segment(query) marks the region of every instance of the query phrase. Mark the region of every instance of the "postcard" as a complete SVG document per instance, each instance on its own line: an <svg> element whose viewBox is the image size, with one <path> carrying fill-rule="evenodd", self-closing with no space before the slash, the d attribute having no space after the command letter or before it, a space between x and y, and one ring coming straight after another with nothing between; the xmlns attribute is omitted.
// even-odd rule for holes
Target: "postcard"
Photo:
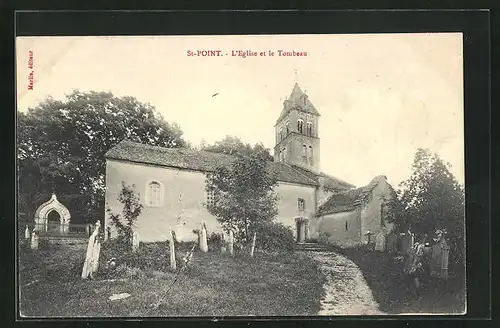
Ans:
<svg viewBox="0 0 500 328"><path fill-rule="evenodd" d="M463 33L388 33L380 34L117 36L16 37L18 204L19 313L22 318L115 317L235 317L242 316L291 317L422 314L466 314L463 44Z"/></svg>

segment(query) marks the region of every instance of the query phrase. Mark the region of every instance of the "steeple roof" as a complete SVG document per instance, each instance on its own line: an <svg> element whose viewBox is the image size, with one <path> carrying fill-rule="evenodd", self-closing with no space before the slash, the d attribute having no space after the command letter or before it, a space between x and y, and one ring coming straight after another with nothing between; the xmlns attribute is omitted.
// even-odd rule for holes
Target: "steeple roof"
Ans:
<svg viewBox="0 0 500 328"><path fill-rule="evenodd" d="M283 105L283 109L277 121L278 122L282 120L288 113L290 111L295 109L301 111L312 114L312 115L321 116L317 110L309 99L307 95L301 89L296 82L289 97L285 100Z"/></svg>

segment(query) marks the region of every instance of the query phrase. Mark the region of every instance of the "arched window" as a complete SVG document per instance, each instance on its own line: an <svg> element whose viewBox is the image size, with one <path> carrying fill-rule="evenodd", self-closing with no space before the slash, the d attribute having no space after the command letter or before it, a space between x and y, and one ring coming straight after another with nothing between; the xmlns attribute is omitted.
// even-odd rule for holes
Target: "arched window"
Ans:
<svg viewBox="0 0 500 328"><path fill-rule="evenodd" d="M303 152L302 154L304 162L308 163L307 162L308 157L307 154L307 146L304 144L302 147L302 152Z"/></svg>
<svg viewBox="0 0 500 328"><path fill-rule="evenodd" d="M289 128L289 122L286 122L285 126L286 130L286 135L288 135L290 131Z"/></svg>
<svg viewBox="0 0 500 328"><path fill-rule="evenodd" d="M302 119L299 119L297 123L297 129L298 133L303 133L304 123Z"/></svg>
<svg viewBox="0 0 500 328"><path fill-rule="evenodd" d="M309 146L309 154L308 152L310 164L313 164L313 158L314 160L313 154L313 150L312 146Z"/></svg>
<svg viewBox="0 0 500 328"><path fill-rule="evenodd" d="M311 122L307 122L306 130L306 134L310 136L312 136L313 132L313 126Z"/></svg>
<svg viewBox="0 0 500 328"><path fill-rule="evenodd" d="M348 231L348 221L346 221L345 224L345 231Z"/></svg>
<svg viewBox="0 0 500 328"><path fill-rule="evenodd" d="M284 129L280 128L279 133L279 140L281 141L283 138L283 130Z"/></svg>
<svg viewBox="0 0 500 328"><path fill-rule="evenodd" d="M148 183L146 191L146 205L150 207L156 207L161 205L163 198L163 191L162 187L160 183L156 181L152 181Z"/></svg>
<svg viewBox="0 0 500 328"><path fill-rule="evenodd" d="M283 153L282 157L282 161L285 162L286 160L286 147L282 149L282 155Z"/></svg>

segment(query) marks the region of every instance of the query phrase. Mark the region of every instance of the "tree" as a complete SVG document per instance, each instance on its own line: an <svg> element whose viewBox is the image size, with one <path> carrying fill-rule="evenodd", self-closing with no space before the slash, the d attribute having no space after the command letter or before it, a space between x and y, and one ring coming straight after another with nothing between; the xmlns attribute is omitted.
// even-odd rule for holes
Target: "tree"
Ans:
<svg viewBox="0 0 500 328"><path fill-rule="evenodd" d="M258 153L266 159L272 161L273 159L270 153L269 149L265 148L262 143L256 143L253 147L247 143L243 143L239 138L231 136L226 136L223 140L218 141L211 145L207 145L204 141L200 145L200 149L205 151L228 154L229 155L234 155L249 156L253 153Z"/></svg>
<svg viewBox="0 0 500 328"><path fill-rule="evenodd" d="M27 218L32 219L37 206L48 199L52 192L56 192L61 200L72 212L72 222L91 222L104 215L105 153L123 139L164 147L182 147L186 145L179 127L168 123L158 114L153 106L143 103L132 97L114 97L111 93L99 92L85 92L73 91L63 102L49 98L24 113L18 111L17 141L19 209Z"/></svg>
<svg viewBox="0 0 500 328"><path fill-rule="evenodd" d="M217 167L213 173L208 175L206 182L206 191L212 193L214 201L212 205L208 207L209 212L215 216L226 231L232 229L236 231L237 237L247 242L250 234L259 224L272 221L278 213L276 202L277 198L274 189L277 185L277 173L271 170L268 164L266 152L264 150L251 153L248 157L237 154L235 160L230 167L223 166Z"/></svg>
<svg viewBox="0 0 500 328"><path fill-rule="evenodd" d="M464 235L465 213L465 197L464 188L457 181L449 170L449 164L445 164L438 155L424 149L418 149L415 155L411 176L400 184L398 196L401 203L401 219L398 225L404 229L408 228L420 235L426 234L433 235L437 229L445 229L449 237L463 239Z"/></svg>
<svg viewBox="0 0 500 328"><path fill-rule="evenodd" d="M131 246L133 231L136 222L142 211L143 206L140 202L140 195L135 193L135 185L128 186L122 180L122 188L118 198L118 201L123 204L122 215L112 213L110 208L106 210L110 213L109 217L112 223L117 229L118 235L118 239L129 246Z"/></svg>

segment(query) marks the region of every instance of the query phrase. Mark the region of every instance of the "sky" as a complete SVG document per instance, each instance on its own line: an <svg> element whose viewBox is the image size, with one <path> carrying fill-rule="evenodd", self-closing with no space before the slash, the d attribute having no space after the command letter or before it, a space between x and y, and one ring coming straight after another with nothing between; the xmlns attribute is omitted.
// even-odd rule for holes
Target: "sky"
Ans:
<svg viewBox="0 0 500 328"><path fill-rule="evenodd" d="M451 164L451 171L460 183L464 183L463 66L462 33L436 33L414 34L396 34L213 36L43 37L24 37L16 39L18 110L23 111L35 106L49 96L61 100L75 89L112 92L116 96L133 96L154 106L168 122L176 122L184 133L184 138L195 145L203 141L211 143L230 135L252 144L260 142L272 150L275 143L274 125L283 107L283 102L297 82L321 115L319 122L320 146L320 167L322 171L358 186L366 185L376 176L385 174L393 187L408 178L416 149L426 147ZM188 56L188 51L196 51L219 50L222 56ZM279 56L278 50L289 52L306 52L308 56ZM232 51L251 51L258 56L232 56ZM33 89L28 89L30 72L33 76ZM28 66L31 50L33 67Z"/></svg>

